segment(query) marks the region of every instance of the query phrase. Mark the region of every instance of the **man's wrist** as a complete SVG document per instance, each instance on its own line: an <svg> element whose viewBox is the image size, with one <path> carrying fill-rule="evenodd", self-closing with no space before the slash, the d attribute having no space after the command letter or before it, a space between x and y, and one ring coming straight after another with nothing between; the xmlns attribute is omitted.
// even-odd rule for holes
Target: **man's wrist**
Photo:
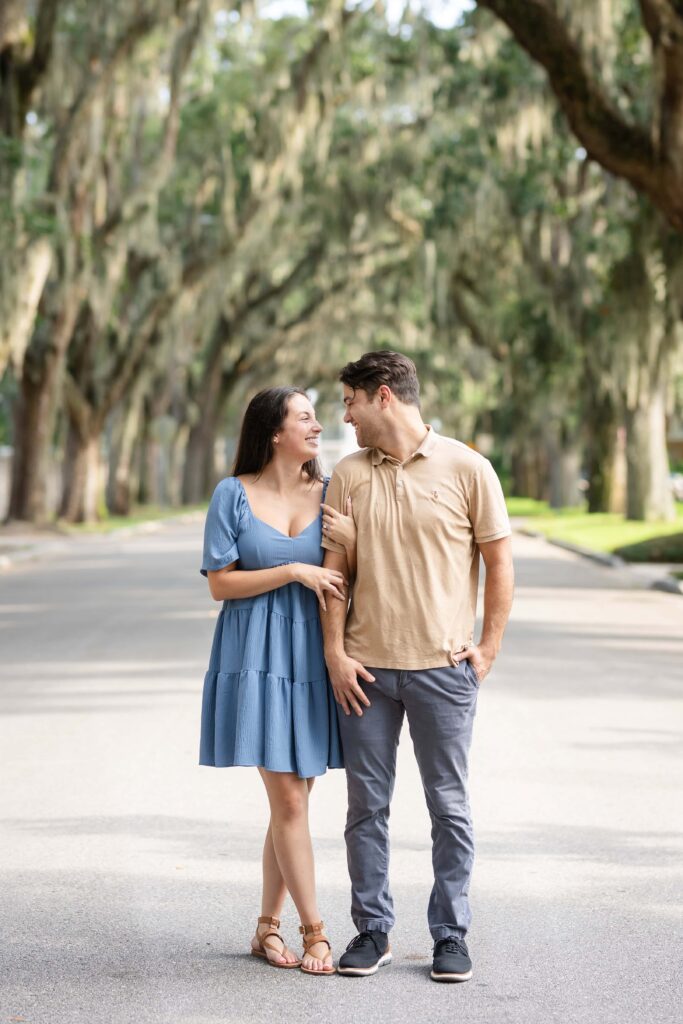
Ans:
<svg viewBox="0 0 683 1024"><path fill-rule="evenodd" d="M488 638L482 637L477 646L482 654L488 657L492 662L497 656L500 649L500 642Z"/></svg>
<svg viewBox="0 0 683 1024"><path fill-rule="evenodd" d="M325 659L328 664L336 663L346 657L346 653L342 643L337 642L330 645L325 645L324 652Z"/></svg>

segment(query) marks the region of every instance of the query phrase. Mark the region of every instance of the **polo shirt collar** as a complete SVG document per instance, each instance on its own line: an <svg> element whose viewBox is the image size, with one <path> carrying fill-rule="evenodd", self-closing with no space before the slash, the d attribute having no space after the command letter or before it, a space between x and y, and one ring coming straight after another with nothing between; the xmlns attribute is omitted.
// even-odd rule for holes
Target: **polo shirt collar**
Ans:
<svg viewBox="0 0 683 1024"><path fill-rule="evenodd" d="M434 452L437 441L437 435L431 425L427 424L427 432L422 442L413 454L407 461L419 455L424 457L428 457ZM377 448L373 448L372 453L372 462L375 466L380 464L389 457L385 452Z"/></svg>

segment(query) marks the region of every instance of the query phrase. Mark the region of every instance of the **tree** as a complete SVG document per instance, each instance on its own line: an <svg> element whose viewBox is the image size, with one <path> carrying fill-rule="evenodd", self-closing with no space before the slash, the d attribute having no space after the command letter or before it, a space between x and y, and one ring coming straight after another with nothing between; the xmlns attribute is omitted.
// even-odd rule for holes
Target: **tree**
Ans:
<svg viewBox="0 0 683 1024"><path fill-rule="evenodd" d="M643 220L637 201L624 213L642 247L650 244L650 253L639 262L638 287L633 292L622 288L620 301L612 307L607 294L604 302L615 310L614 320L622 322L619 338L611 331L616 380L626 424L628 474L627 515L632 518L671 518L675 512L669 486L666 444L666 412L672 354L680 336L673 322L683 314L683 292L679 292L681 275L674 261L681 256L676 234L683 229L680 184L683 180L683 149L677 124L683 123L683 94L676 83L683 74L680 56L683 43L683 20L668 3L642 3L643 25L629 4L615 0L609 4L608 30L592 31L590 19L583 21L584 32L578 32L585 10L567 12L551 0L537 0L522 4L509 0L482 0L479 6L489 8L505 21L526 51L546 69L552 89L575 134L593 159L634 187L667 217L673 228L662 225L644 233L635 226ZM597 507L595 487L603 489L602 500L608 500L605 487L609 477L609 449L613 447L614 428L604 421L615 407L608 388L596 393L595 384L605 376L595 372L601 359L589 359L589 400L585 408L597 416L596 433L589 436L591 463L588 473L594 489L590 507ZM653 45L654 114L643 109L640 87L650 68L641 25L646 27ZM618 317L637 293L641 301L647 300L647 316ZM646 267L655 263L659 269L660 288L645 287ZM626 259L619 273L606 276L613 284L636 272L632 261ZM595 47L602 46L602 76L598 75ZM605 333L596 335L595 345L605 345ZM654 297L664 288L666 300L658 303ZM657 258L657 251L666 251L667 259Z"/></svg>
<svg viewBox="0 0 683 1024"><path fill-rule="evenodd" d="M78 10L58 28L74 49L61 45L59 65L53 65L51 87L44 96L41 115L53 129L54 140L45 160L45 200L55 212L55 229L52 236L52 269L40 295L29 344L16 370L19 382L14 421L15 449L12 472L11 517L38 520L46 518L46 473L68 348L77 334L93 333L107 316L106 301L115 292L117 278L127 265L120 257L136 227L136 219L163 185L176 140L180 80L199 30L203 9L200 0L170 0L151 10L135 10L132 4L110 14L85 34ZM120 97L120 79L139 49L175 10L175 40L169 63L169 109L161 130L161 146L128 182L115 171L113 183L107 175L107 147L111 147L110 125L116 126L116 118L105 119L112 95ZM83 477L79 468L69 475L74 481ZM68 451L76 459L77 447L73 442ZM104 287L98 280L98 271L104 270ZM22 347L14 339L10 346L15 352ZM81 61L73 62L73 53L80 51ZM90 300L98 295L99 309ZM162 52L168 42L162 36Z"/></svg>
<svg viewBox="0 0 683 1024"><path fill-rule="evenodd" d="M651 44L652 58L648 94L652 96L651 108L646 117L635 118L624 112L624 90L616 60L610 61L610 54L601 53L602 75L598 73L596 61L583 43L580 26L587 9L584 4L574 5L573 13L561 0L478 0L478 6L489 9L501 19L532 58L545 68L550 85L574 133L589 155L611 173L626 180L660 210L676 231L683 232L683 10L678 0L639 0L642 24ZM631 5L622 0L611 0L610 11L613 20L625 22Z"/></svg>
<svg viewBox="0 0 683 1024"><path fill-rule="evenodd" d="M49 72L53 60L55 29L60 0L40 0L31 24L23 0L7 0L0 8L0 245L3 256L0 272L0 376L10 360L20 365L40 296L51 265L52 251L48 241L41 232L36 232L35 211L32 225L29 211L25 209L24 150L28 112Z"/></svg>

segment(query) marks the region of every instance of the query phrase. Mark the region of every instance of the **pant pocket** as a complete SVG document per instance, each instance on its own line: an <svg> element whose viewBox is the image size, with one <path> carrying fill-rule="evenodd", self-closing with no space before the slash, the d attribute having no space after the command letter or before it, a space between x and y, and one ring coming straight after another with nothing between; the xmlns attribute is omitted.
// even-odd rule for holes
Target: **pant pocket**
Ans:
<svg viewBox="0 0 683 1024"><path fill-rule="evenodd" d="M466 659L461 663L464 664L465 670L476 687L479 687L480 681L474 668L474 667L469 659Z"/></svg>

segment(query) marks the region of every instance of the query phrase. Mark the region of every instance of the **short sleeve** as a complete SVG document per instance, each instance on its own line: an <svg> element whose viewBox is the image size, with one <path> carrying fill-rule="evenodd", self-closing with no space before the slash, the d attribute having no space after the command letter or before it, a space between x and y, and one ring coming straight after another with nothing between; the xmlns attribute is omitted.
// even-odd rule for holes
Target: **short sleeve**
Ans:
<svg viewBox="0 0 683 1024"><path fill-rule="evenodd" d="M481 543L497 540L509 536L511 531L507 510L500 482L490 462L484 458L474 476L470 487L469 500L469 508L475 541Z"/></svg>
<svg viewBox="0 0 683 1024"><path fill-rule="evenodd" d="M335 470L332 475L327 486L324 501L336 510L341 512L345 505L345 498L349 495L344 493L344 482L340 474ZM322 548L342 554L346 554L346 550L344 546L324 536L322 537Z"/></svg>
<svg viewBox="0 0 683 1024"><path fill-rule="evenodd" d="M200 570L202 575L207 576L208 571L216 571L233 563L240 558L237 542L240 524L244 510L244 495L240 482L234 477L229 477L218 483L211 500L205 523L202 566Z"/></svg>

